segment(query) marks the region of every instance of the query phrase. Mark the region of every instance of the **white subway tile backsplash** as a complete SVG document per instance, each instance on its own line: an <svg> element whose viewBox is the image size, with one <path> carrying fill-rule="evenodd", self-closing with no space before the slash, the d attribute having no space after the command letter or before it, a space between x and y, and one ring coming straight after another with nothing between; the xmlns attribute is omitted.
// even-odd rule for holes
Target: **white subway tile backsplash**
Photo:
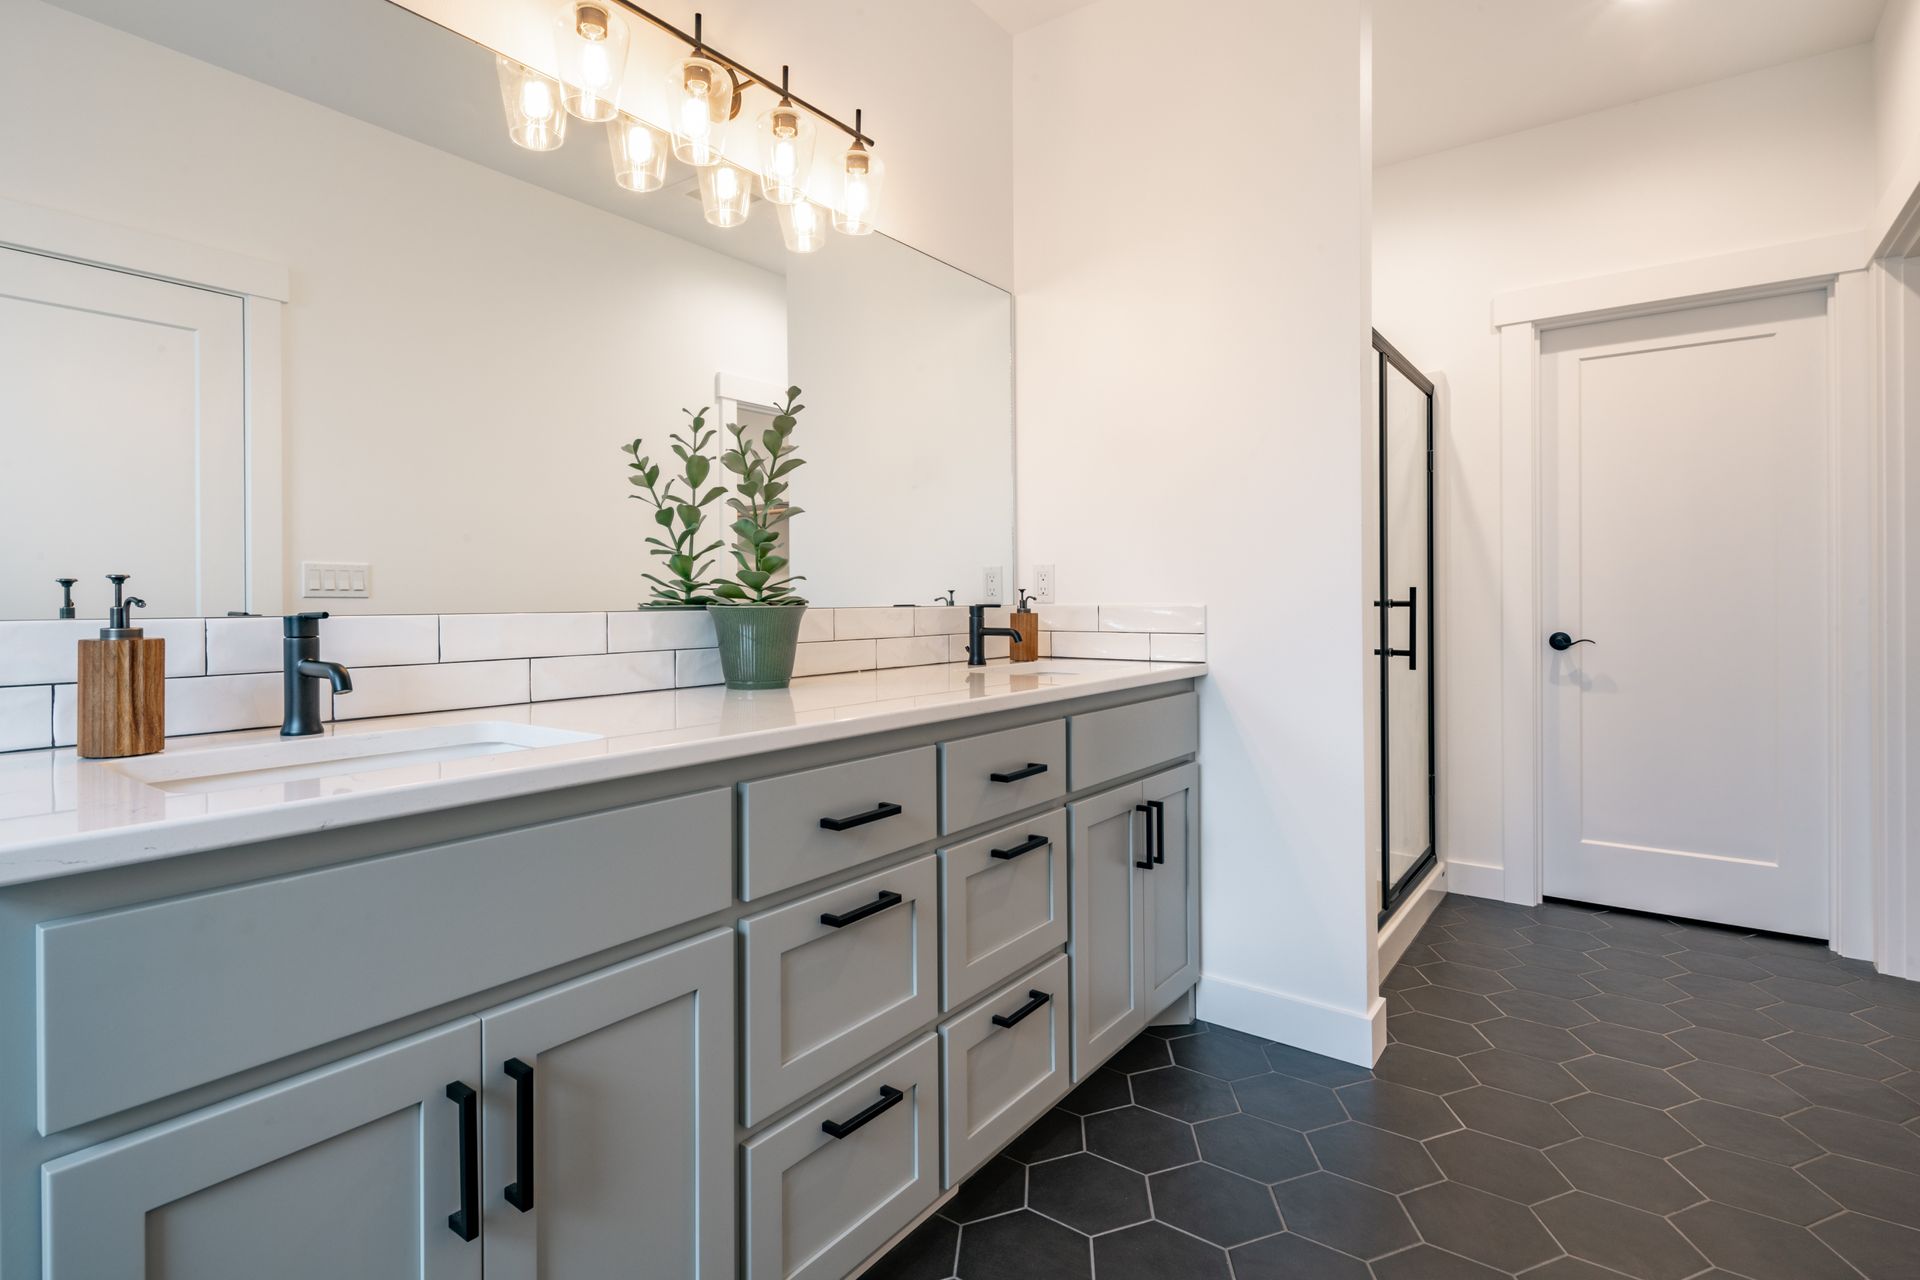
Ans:
<svg viewBox="0 0 1920 1280"><path fill-rule="evenodd" d="M1040 604L1035 606L1043 630L1092 632L1099 628L1099 607L1095 605Z"/></svg>
<svg viewBox="0 0 1920 1280"><path fill-rule="evenodd" d="M1206 638L1204 634L1173 634L1153 633L1150 637L1149 658L1154 661L1187 662L1204 662L1206 658Z"/></svg>
<svg viewBox="0 0 1920 1280"><path fill-rule="evenodd" d="M0 686L51 684L75 681L77 673L77 641L96 638L104 623L104 619L0 621ZM136 622L148 638L166 639L166 672L169 677L203 674L205 670L205 622L201 619L152 619L136 616Z"/></svg>
<svg viewBox="0 0 1920 1280"><path fill-rule="evenodd" d="M716 644L712 620L704 610L641 609L633 611L608 613L607 617L607 649L612 652L706 648Z"/></svg>
<svg viewBox="0 0 1920 1280"><path fill-rule="evenodd" d="M212 618L206 620L207 636L207 674L218 675L280 671L283 663L283 618L274 617Z"/></svg>
<svg viewBox="0 0 1920 1280"><path fill-rule="evenodd" d="M943 635L925 635L902 638L883 638L876 641L876 666L886 668L942 664L949 661L950 637Z"/></svg>
<svg viewBox="0 0 1920 1280"><path fill-rule="evenodd" d="M803 617L798 638L799 642L806 643L830 641L834 639L834 610L825 608L813 608L809 607Z"/></svg>
<svg viewBox="0 0 1920 1280"><path fill-rule="evenodd" d="M509 660L443 663L434 665L379 667L366 668L353 672L354 690L335 699L334 717L341 720L520 703L530 701L530 669L528 659Z"/></svg>
<svg viewBox="0 0 1920 1280"><path fill-rule="evenodd" d="M165 733L170 737L280 726L284 711L280 676L275 673L175 678L166 680L165 709ZM53 687L54 746L72 746L76 744L77 684L61 684ZM332 690L323 686L320 691L322 715L326 717Z"/></svg>
<svg viewBox="0 0 1920 1280"><path fill-rule="evenodd" d="M1099 610L1099 630L1109 632L1138 632L1199 634L1205 631L1205 607L1194 605L1100 605Z"/></svg>
<svg viewBox="0 0 1920 1280"><path fill-rule="evenodd" d="M963 663L969 661L967 649L968 638L964 633L947 637L949 648L949 661ZM985 637L984 643L987 659L1008 658L1010 651L1010 641L1003 637Z"/></svg>
<svg viewBox="0 0 1920 1280"><path fill-rule="evenodd" d="M840 608L833 610L834 639L839 640L856 640L886 637L906 637L914 634L914 608Z"/></svg>
<svg viewBox="0 0 1920 1280"><path fill-rule="evenodd" d="M440 651L440 617L432 614L396 615L334 615L320 625L320 656L352 668L434 663L444 660Z"/></svg>
<svg viewBox="0 0 1920 1280"><path fill-rule="evenodd" d="M52 745L52 686L0 687L0 751L14 751L48 747Z"/></svg>
<svg viewBox="0 0 1920 1280"><path fill-rule="evenodd" d="M675 685L680 688L686 688L720 684L724 680L717 648L681 650L676 652Z"/></svg>
<svg viewBox="0 0 1920 1280"><path fill-rule="evenodd" d="M603 613L522 613L514 614L448 614L439 616L440 645L439 662L448 663L600 653L608 651L608 615Z"/></svg>
<svg viewBox="0 0 1920 1280"><path fill-rule="evenodd" d="M675 686L675 663L672 649L621 653L531 659L531 695L533 702L668 689Z"/></svg>
<svg viewBox="0 0 1920 1280"><path fill-rule="evenodd" d="M876 665L876 642L871 639L863 639L798 644L794 675L799 676L847 672L871 669Z"/></svg>
<svg viewBox="0 0 1920 1280"><path fill-rule="evenodd" d="M936 606L932 607L919 607L913 610L914 630L915 635L948 635L965 632L967 628L967 610L963 607Z"/></svg>
<svg viewBox="0 0 1920 1280"><path fill-rule="evenodd" d="M1051 656L1058 658L1133 660L1144 661L1149 659L1149 635L1141 633L1116 633L1055 631L1052 635Z"/></svg>

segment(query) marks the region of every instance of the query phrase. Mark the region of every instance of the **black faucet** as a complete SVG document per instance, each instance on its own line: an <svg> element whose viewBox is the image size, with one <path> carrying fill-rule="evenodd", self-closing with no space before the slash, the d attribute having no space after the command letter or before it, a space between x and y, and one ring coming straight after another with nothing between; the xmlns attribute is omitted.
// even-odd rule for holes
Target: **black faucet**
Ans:
<svg viewBox="0 0 1920 1280"><path fill-rule="evenodd" d="M352 681L348 670L338 663L319 660L319 623L330 615L325 612L310 612L285 616L283 637L283 723L279 732L286 737L318 735L324 731L319 704L317 680L327 679L336 694L352 691Z"/></svg>
<svg viewBox="0 0 1920 1280"><path fill-rule="evenodd" d="M986 663L984 639L990 636L1003 636L1015 641L1023 640L1022 634L1013 628L1001 627L992 628L984 626L984 612L987 606L983 604L973 604L969 607L968 636L968 667L984 667Z"/></svg>

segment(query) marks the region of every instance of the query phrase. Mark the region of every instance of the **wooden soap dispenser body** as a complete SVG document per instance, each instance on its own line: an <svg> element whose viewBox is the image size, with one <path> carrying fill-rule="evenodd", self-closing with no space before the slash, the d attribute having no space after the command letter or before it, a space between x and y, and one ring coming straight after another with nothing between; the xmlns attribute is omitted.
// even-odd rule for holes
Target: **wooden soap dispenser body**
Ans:
<svg viewBox="0 0 1920 1280"><path fill-rule="evenodd" d="M76 739L77 755L87 758L116 758L151 754L163 750L165 733L165 640L145 637L141 628L129 625L130 608L147 606L139 597L122 597L127 574L106 575L114 585L114 603L98 639L78 641Z"/></svg>
<svg viewBox="0 0 1920 1280"><path fill-rule="evenodd" d="M1040 629L1037 614L1031 610L1031 598L1023 589L1019 589L1018 607L1011 613L1008 625L1020 635L1020 640L1010 642L1009 658L1012 663L1032 662L1040 658Z"/></svg>

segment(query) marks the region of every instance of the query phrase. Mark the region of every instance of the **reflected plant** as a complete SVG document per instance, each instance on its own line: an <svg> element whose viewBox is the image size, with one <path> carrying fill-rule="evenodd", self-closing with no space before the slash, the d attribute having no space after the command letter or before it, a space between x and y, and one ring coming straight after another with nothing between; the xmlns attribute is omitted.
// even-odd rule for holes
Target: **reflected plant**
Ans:
<svg viewBox="0 0 1920 1280"><path fill-rule="evenodd" d="M662 467L641 452L645 438L637 438L621 449L631 457L629 483L643 490L628 497L649 502L654 509L653 518L661 532L645 539L662 562L669 576L665 579L650 572L642 575L653 584L651 604L700 607L712 602L707 574L714 562L707 558L724 545L720 538L698 546L706 518L705 509L726 492L724 485L701 491L711 472L712 461L702 453L718 433L705 427L706 406L697 414L682 409L691 422L688 436L670 435L671 452L680 460L680 475L661 483Z"/></svg>
<svg viewBox="0 0 1920 1280"><path fill-rule="evenodd" d="M789 561L777 553L781 527L801 510L782 501L790 487L787 478L803 464L790 440L804 405L798 403L800 388L791 386L772 423L756 440L748 437L748 427L729 424L734 446L721 454L721 464L736 476L733 487L738 496L727 499L737 518L731 526L738 539L732 551L738 567L733 580L713 582L711 590L721 603L805 606L806 601L795 593L792 584L803 578L781 575Z"/></svg>

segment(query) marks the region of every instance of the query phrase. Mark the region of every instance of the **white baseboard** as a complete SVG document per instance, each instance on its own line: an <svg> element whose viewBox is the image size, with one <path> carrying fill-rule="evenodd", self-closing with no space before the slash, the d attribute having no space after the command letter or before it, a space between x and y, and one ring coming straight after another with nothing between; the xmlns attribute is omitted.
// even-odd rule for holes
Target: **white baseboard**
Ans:
<svg viewBox="0 0 1920 1280"><path fill-rule="evenodd" d="M1375 996L1366 1012L1339 1008L1313 1000L1205 974L1197 990L1200 1019L1319 1054L1370 1068L1386 1044L1385 1003Z"/></svg>
<svg viewBox="0 0 1920 1280"><path fill-rule="evenodd" d="M1502 867L1451 860L1447 863L1449 871L1449 892L1504 902L1504 872Z"/></svg>
<svg viewBox="0 0 1920 1280"><path fill-rule="evenodd" d="M1400 907L1379 931L1376 942L1378 950L1378 970L1382 979L1396 965L1449 889L1450 863L1440 862L1415 889L1411 899L1402 903Z"/></svg>

